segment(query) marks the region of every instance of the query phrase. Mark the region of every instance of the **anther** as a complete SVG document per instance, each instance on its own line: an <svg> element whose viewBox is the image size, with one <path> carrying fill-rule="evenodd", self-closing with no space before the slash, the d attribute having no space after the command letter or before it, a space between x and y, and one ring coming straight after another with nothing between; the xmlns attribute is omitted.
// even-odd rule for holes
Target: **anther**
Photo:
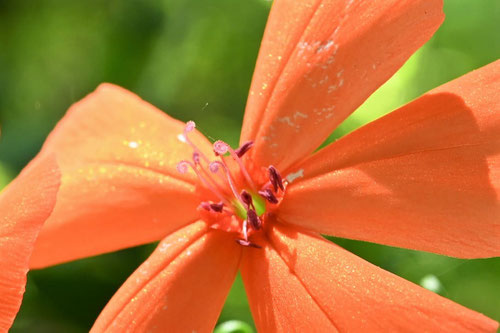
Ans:
<svg viewBox="0 0 500 333"><path fill-rule="evenodd" d="M238 148L235 151L236 155L241 158L243 155L253 147L254 143L253 141L247 141Z"/></svg>
<svg viewBox="0 0 500 333"><path fill-rule="evenodd" d="M253 209L249 209L247 212L247 219L251 226L254 230L258 230L260 229L262 225L262 221L261 220Z"/></svg>
<svg viewBox="0 0 500 333"><path fill-rule="evenodd" d="M205 202L201 202L200 204L200 208L201 207L206 210L209 211L211 211L210 203L203 201Z"/></svg>
<svg viewBox="0 0 500 333"><path fill-rule="evenodd" d="M253 243L247 240L240 239L236 239L236 243L243 246L249 247L260 248L258 249L263 248L260 245Z"/></svg>
<svg viewBox="0 0 500 333"><path fill-rule="evenodd" d="M276 204L278 203L278 199L276 197L273 193L271 189L267 188L267 189L259 191L258 193L269 202L272 204Z"/></svg>
<svg viewBox="0 0 500 333"><path fill-rule="evenodd" d="M275 192L277 192L278 188L279 187L283 192L284 190L284 188L281 175L275 167L271 165L268 169L269 173L269 177L270 181L273 186Z"/></svg>
<svg viewBox="0 0 500 333"><path fill-rule="evenodd" d="M247 190L242 190L240 194L240 196L242 200L247 206L249 209L249 207L253 207L253 200L251 194L246 191Z"/></svg>
<svg viewBox="0 0 500 333"><path fill-rule="evenodd" d="M215 212L221 213L223 210L224 206L223 202L218 202L220 203L213 203L209 204L210 208Z"/></svg>

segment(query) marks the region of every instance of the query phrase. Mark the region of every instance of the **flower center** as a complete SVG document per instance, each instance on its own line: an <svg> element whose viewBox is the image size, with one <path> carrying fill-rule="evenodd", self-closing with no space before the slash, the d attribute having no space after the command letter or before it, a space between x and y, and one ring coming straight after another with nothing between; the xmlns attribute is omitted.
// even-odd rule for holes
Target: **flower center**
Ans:
<svg viewBox="0 0 500 333"><path fill-rule="evenodd" d="M205 155L189 138L189 133L195 129L194 121L188 121L182 134L178 135L179 140L190 145L193 150L192 161L182 160L177 165L177 170L182 173L186 173L190 169L195 173L203 186L208 191L210 199L201 201L198 209L202 219L210 223L213 228L234 232L240 235L235 240L239 245L260 248L258 244L251 242L250 237L262 229L273 206L278 204L284 193L286 185L277 169L273 166L268 166L267 171L269 181L264 184L257 184L251 176L241 158L254 146L252 141L246 142L235 150L228 144L220 140L214 142L212 159ZM219 199L214 201L213 197Z"/></svg>

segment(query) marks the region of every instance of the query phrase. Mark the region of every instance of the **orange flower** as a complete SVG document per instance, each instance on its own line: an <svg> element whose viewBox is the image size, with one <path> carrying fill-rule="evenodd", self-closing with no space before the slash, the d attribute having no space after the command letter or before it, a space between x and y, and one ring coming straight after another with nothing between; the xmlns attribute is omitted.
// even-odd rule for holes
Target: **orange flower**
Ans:
<svg viewBox="0 0 500 333"><path fill-rule="evenodd" d="M60 183L60 176L54 156L48 156L34 161L2 192L0 199L0 249L0 306L0 332L6 332L12 324L21 304L26 282L26 275L28 271L29 262L36 238L43 224L50 214L56 202L56 196Z"/></svg>
<svg viewBox="0 0 500 333"><path fill-rule="evenodd" d="M122 286L98 318L92 331L208 332L213 329L237 270L241 271L257 327L261 332L408 331L496 331L498 323L374 266L322 238L320 233L467 258L497 257L500 252L500 203L500 124L498 94L500 87L500 60L434 90L398 110L313 153L335 127L385 81L433 34L443 20L441 0L413 0L361 1L275 0L268 22L250 92L241 137L242 146L236 151L220 140L212 146L190 123L184 124L169 117L126 90L106 83L71 108L46 141L38 158L55 153L63 177L55 208L38 236L30 267L37 268L163 239L151 256Z"/></svg>

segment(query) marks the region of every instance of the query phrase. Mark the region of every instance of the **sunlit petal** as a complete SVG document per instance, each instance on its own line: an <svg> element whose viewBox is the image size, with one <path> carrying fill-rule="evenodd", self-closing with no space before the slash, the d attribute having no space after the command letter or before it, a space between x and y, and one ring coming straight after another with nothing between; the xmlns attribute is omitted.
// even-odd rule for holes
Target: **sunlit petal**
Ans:
<svg viewBox="0 0 500 333"><path fill-rule="evenodd" d="M91 332L211 332L214 328L226 297L237 271L242 249L225 233L209 229L205 222L197 222L177 231L160 242L156 250L129 278L110 301L97 320Z"/></svg>
<svg viewBox="0 0 500 333"><path fill-rule="evenodd" d="M181 159L190 159L192 152L179 136L183 133L184 124L168 116L125 89L105 83L91 94L72 106L48 138L40 154L55 153L62 171L62 183L54 212L41 231L32 260L32 267L40 267L115 250L161 239L177 228L197 219L196 207L200 203L195 190L195 178L192 173L180 174L175 167ZM210 151L211 147L207 140L197 132L192 132L191 139L202 149Z"/></svg>
<svg viewBox="0 0 500 333"><path fill-rule="evenodd" d="M273 164L281 170L314 151L335 128L384 82L391 77L408 58L431 37L443 20L442 0L400 0L380 1L375 5L370 1L334 0L311 0L305 1L283 0L274 2L267 25L252 84L244 120L241 142L255 140L255 149L250 153L252 162L262 167Z"/></svg>
<svg viewBox="0 0 500 333"><path fill-rule="evenodd" d="M500 60L434 90L400 109L358 130L317 153L295 168L302 175L292 182L279 209L280 216L288 222L330 235L363 240L466 258L499 256L500 252L500 105L498 98L500 87Z"/></svg>
<svg viewBox="0 0 500 333"><path fill-rule="evenodd" d="M452 332L495 332L499 324L488 318L383 270L365 261L321 237L300 232L292 228L276 225L267 232L268 242L262 250L245 249L242 261L242 275L249 298L250 305L258 330L264 332L288 332L293 331L316 332Z"/></svg>
<svg viewBox="0 0 500 333"><path fill-rule="evenodd" d="M28 271L29 261L36 238L44 222L49 216L55 204L57 191L60 183L60 174L53 156L35 159L20 174L0 195L0 311L0 332L8 331L20 307L26 284L26 275Z"/></svg>

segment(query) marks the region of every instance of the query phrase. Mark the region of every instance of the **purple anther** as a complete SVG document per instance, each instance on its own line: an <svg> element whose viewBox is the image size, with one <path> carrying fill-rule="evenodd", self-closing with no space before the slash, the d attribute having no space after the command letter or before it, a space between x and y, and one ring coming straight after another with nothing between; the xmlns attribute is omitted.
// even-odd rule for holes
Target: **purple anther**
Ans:
<svg viewBox="0 0 500 333"><path fill-rule="evenodd" d="M209 211L211 211L210 203L206 202L202 202L200 203L200 207L201 207L206 210Z"/></svg>
<svg viewBox="0 0 500 333"><path fill-rule="evenodd" d="M247 206L248 207L253 206L253 200L251 194L246 191L247 190L242 190L240 194L240 196L242 200Z"/></svg>
<svg viewBox="0 0 500 333"><path fill-rule="evenodd" d="M194 152L192 157L194 162L196 163L194 164L198 164L196 165L200 164L200 154L198 152Z"/></svg>
<svg viewBox="0 0 500 333"><path fill-rule="evenodd" d="M249 209L247 212L247 219L250 225L254 230L258 230L261 228L262 224L262 222L253 209Z"/></svg>
<svg viewBox="0 0 500 333"><path fill-rule="evenodd" d="M241 158L243 155L253 147L254 143L253 141L247 141L238 148L235 151L236 155Z"/></svg>
<svg viewBox="0 0 500 333"><path fill-rule="evenodd" d="M180 161L177 165L176 167L178 172L185 174L188 170L188 166L189 166L188 162L184 161Z"/></svg>
<svg viewBox="0 0 500 333"><path fill-rule="evenodd" d="M284 190L284 188L281 175L275 167L271 165L268 169L269 173L269 177L270 181L273 186L275 192L277 192L278 188L279 187L283 192Z"/></svg>
<svg viewBox="0 0 500 333"><path fill-rule="evenodd" d="M226 154L229 150L229 148L230 148L228 144L220 140L216 140L213 145L213 149L216 155L222 155Z"/></svg>
<svg viewBox="0 0 500 333"><path fill-rule="evenodd" d="M263 248L260 245L253 243L247 240L240 239L236 239L236 243L243 246L249 247L260 248L258 249Z"/></svg>
<svg viewBox="0 0 500 333"><path fill-rule="evenodd" d="M221 202L217 203L212 203L209 205L212 211L213 210L215 212L221 213L223 210L224 204Z"/></svg>
<svg viewBox="0 0 500 333"><path fill-rule="evenodd" d="M269 202L273 204L277 204L278 203L278 199L276 197L273 193L271 189L267 188L267 189L259 191L258 193Z"/></svg>
<svg viewBox="0 0 500 333"><path fill-rule="evenodd" d="M193 121L188 121L185 126L184 131L186 133L188 133L194 130L196 126L195 122Z"/></svg>

